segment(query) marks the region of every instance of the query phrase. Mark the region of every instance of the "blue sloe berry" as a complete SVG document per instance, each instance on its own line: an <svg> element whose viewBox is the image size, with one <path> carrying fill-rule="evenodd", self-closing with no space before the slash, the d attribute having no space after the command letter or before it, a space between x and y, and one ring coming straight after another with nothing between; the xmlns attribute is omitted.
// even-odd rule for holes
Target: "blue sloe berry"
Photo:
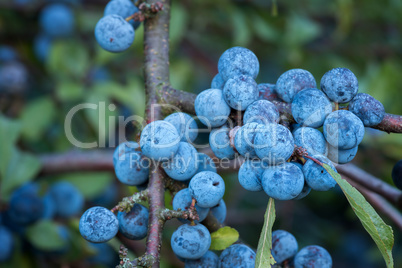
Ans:
<svg viewBox="0 0 402 268"><path fill-rule="evenodd" d="M163 168L169 177L176 180L183 181L188 180L196 174L198 167L198 163L197 152L195 148L190 144L186 142L180 142L179 147L174 157L167 161L162 164Z"/></svg>
<svg viewBox="0 0 402 268"><path fill-rule="evenodd" d="M67 181L61 181L52 185L49 190L49 193L51 196L56 208L56 212L57 216L65 218L69 218L78 214L81 212L84 206L84 198L81 192L73 185Z"/></svg>
<svg viewBox="0 0 402 268"><path fill-rule="evenodd" d="M332 268L332 259L328 251L321 247L316 245L312 245L304 248L299 251L296 255L294 261L295 268L315 267L324 268Z"/></svg>
<svg viewBox="0 0 402 268"><path fill-rule="evenodd" d="M306 70L300 69L291 69L282 74L278 79L276 83L276 92L279 97L286 102L290 103L293 99L297 93L304 89L309 88L316 88L316 82L312 74Z"/></svg>
<svg viewBox="0 0 402 268"><path fill-rule="evenodd" d="M349 102L349 111L353 113L360 118L364 125L364 126L369 127L377 125L382 121L385 115L385 110L383 104L368 94L364 93L359 93Z"/></svg>
<svg viewBox="0 0 402 268"><path fill-rule="evenodd" d="M224 81L226 81L236 76L242 75L246 75L251 77L255 79L259 72L259 63L258 59L254 53L250 50L246 48L240 47L232 47L224 52L221 56L218 62L218 70L222 77Z"/></svg>
<svg viewBox="0 0 402 268"><path fill-rule="evenodd" d="M353 160L356 155L358 150L358 146L354 147L350 149L341 150L341 149L329 145L328 148L328 154L327 156L332 162L340 164L344 164L349 162Z"/></svg>
<svg viewBox="0 0 402 268"><path fill-rule="evenodd" d="M121 183L132 186L140 185L148 180L149 172L149 161L143 154L140 150L138 143L129 141L120 144L115 150L113 157L114 167L116 176Z"/></svg>
<svg viewBox="0 0 402 268"><path fill-rule="evenodd" d="M247 190L252 191L262 191L263 189L261 183L261 178L262 174L264 171L263 162L259 160L255 159L247 159L242 165L239 170L238 177L239 182L242 187Z"/></svg>
<svg viewBox="0 0 402 268"><path fill-rule="evenodd" d="M214 89L223 89L225 82L220 74L219 73L215 75L211 83L211 88Z"/></svg>
<svg viewBox="0 0 402 268"><path fill-rule="evenodd" d="M325 139L322 133L318 130L313 128L307 127L303 127L299 128L293 132L294 141L297 146L300 146L307 150L308 155L314 155L319 154L326 155L327 153L327 144Z"/></svg>
<svg viewBox="0 0 402 268"><path fill-rule="evenodd" d="M223 96L228 105L232 108L237 110L244 111L251 104L258 99L258 93L257 84L252 77L244 75L239 75L241 76L236 76L227 80L223 89Z"/></svg>
<svg viewBox="0 0 402 268"><path fill-rule="evenodd" d="M336 182L330 174L321 166L309 158L303 166L303 172L305 179L307 183L313 190L320 191L326 191L332 188L336 185ZM313 155L312 157L323 163L328 165L336 172L337 172L335 167L329 159L324 156L320 155Z"/></svg>
<svg viewBox="0 0 402 268"><path fill-rule="evenodd" d="M79 229L81 234L83 238L90 242L95 243L103 243L108 241L114 237L117 233L119 229L119 222L115 215L111 211L107 209L102 207L97 206L89 209L82 215L79 224Z"/></svg>
<svg viewBox="0 0 402 268"><path fill-rule="evenodd" d="M130 47L134 40L135 35L134 30L132 25L119 15L109 15L104 17L99 20L95 27L95 37L99 45L104 49L110 52L121 52L126 50Z"/></svg>
<svg viewBox="0 0 402 268"><path fill-rule="evenodd" d="M188 142L192 142L197 138L198 134L198 128L197 124L193 118L189 115L185 113L177 112L179 113L174 113L166 117L164 120L172 124L177 130L181 139L181 141Z"/></svg>
<svg viewBox="0 0 402 268"><path fill-rule="evenodd" d="M255 253L252 249L245 245L241 244L233 244L222 252L219 258L219 268L231 268L235 267L250 268L254 268L255 266Z"/></svg>
<svg viewBox="0 0 402 268"><path fill-rule="evenodd" d="M200 259L194 260L186 260L185 263L185 268L214 268L218 267L219 258L215 253L211 251L207 251Z"/></svg>
<svg viewBox="0 0 402 268"><path fill-rule="evenodd" d="M300 168L293 164L288 162L286 162L277 166L271 166L266 168L262 175L261 181L264 191L271 197L278 200L289 200L293 199L298 196L301 192L303 188L304 184L304 178L303 173Z"/></svg>
<svg viewBox="0 0 402 268"><path fill-rule="evenodd" d="M139 9L135 6L133 2L129 0L113 0L108 3L105 8L104 12L104 16L111 15L113 14L118 15L125 19L135 13L139 11ZM133 25L134 29L136 29L140 26L141 22L139 21L134 21L133 19L128 22Z"/></svg>
<svg viewBox="0 0 402 268"><path fill-rule="evenodd" d="M210 209L211 212L214 217L221 223L222 223L225 221L227 213L227 208L224 200L222 199L221 199L218 204Z"/></svg>
<svg viewBox="0 0 402 268"><path fill-rule="evenodd" d="M258 100L248 106L243 116L243 123L245 124L254 122L255 123L263 124L272 123L279 123L279 121L280 117L279 112L274 104L267 100Z"/></svg>
<svg viewBox="0 0 402 268"><path fill-rule="evenodd" d="M197 173L191 180L189 184L189 190L192 198L196 199L198 206L206 208L210 208L216 206L222 198L224 194L225 190L225 184L222 178L216 173L209 171L202 171L204 172Z"/></svg>
<svg viewBox="0 0 402 268"><path fill-rule="evenodd" d="M236 154L230 144L230 139L229 135L230 129L228 126L224 125L224 126L212 130L209 136L209 142L211 149L214 153L217 158L222 159L234 159Z"/></svg>
<svg viewBox="0 0 402 268"><path fill-rule="evenodd" d="M192 198L188 188L186 188L181 190L174 196L172 204L174 210L176 210L181 209L182 211L187 210L190 208L192 202ZM197 211L199 218L199 220L194 222L198 223L202 221L207 217L209 210L209 208L205 208L199 207L196 203L195 207ZM189 223L189 220L185 219L178 218L178 220L184 223Z"/></svg>
<svg viewBox="0 0 402 268"><path fill-rule="evenodd" d="M217 172L217 169L215 164L212 158L207 155L203 153L198 153L198 169L196 173L198 173L204 171L208 171Z"/></svg>
<svg viewBox="0 0 402 268"><path fill-rule="evenodd" d="M229 106L224 99L222 90L216 89L209 89L203 91L196 97L195 102L195 110L196 114L199 118L199 119L204 125L212 127L217 127L221 126L226 123L231 110Z"/></svg>
<svg viewBox="0 0 402 268"><path fill-rule="evenodd" d="M211 237L208 229L204 226L198 223L199 224L192 225L186 224L179 226L177 230L173 234L171 238L171 246L174 253L179 257L186 259L193 260L201 258L208 250L211 244Z"/></svg>
<svg viewBox="0 0 402 268"><path fill-rule="evenodd" d="M255 137L254 142L254 148L256 153L259 158L270 165L277 165L283 163L290 158L293 153L294 149L294 140L292 135L290 131L285 127L281 125L277 124L266 124L262 130L258 131Z"/></svg>
<svg viewBox="0 0 402 268"><path fill-rule="evenodd" d="M248 123L244 125L236 132L234 142L235 147L238 152L239 153L243 156L247 158L255 158L257 155L254 149L254 141L257 133L263 130L264 126L264 125L256 123Z"/></svg>
<svg viewBox="0 0 402 268"><path fill-rule="evenodd" d="M54 3L56 4L51 4L46 6L41 12L39 17L39 21L41 26L43 30L48 36L55 37L64 37L69 35L73 33L74 27L74 14L71 8L66 5L58 3Z"/></svg>
<svg viewBox="0 0 402 268"><path fill-rule="evenodd" d="M272 234L272 255L277 263L280 264L284 262L285 260L289 260L290 259L296 255L298 251L298 244L296 238L290 233L286 231L282 230L275 230Z"/></svg>
<svg viewBox="0 0 402 268"><path fill-rule="evenodd" d="M276 92L276 86L275 84L265 83L261 83L259 84L258 84L257 88L259 92L259 99L262 99L270 101L276 100L280 100Z"/></svg>
<svg viewBox="0 0 402 268"><path fill-rule="evenodd" d="M352 112L344 110L333 111L324 121L323 133L325 138L329 144L342 150L350 149L359 145L363 139L365 131L364 126L361 120L355 115Z"/></svg>
<svg viewBox="0 0 402 268"><path fill-rule="evenodd" d="M349 69L345 68L335 68L327 72L326 72L322 78L320 83L322 91L327 95L329 99L335 102L340 103L346 103L352 100L358 91L358 81L355 75Z"/></svg>
<svg viewBox="0 0 402 268"><path fill-rule="evenodd" d="M180 137L175 127L171 123L161 120L150 122L144 129L141 134L140 141L140 145L142 153L146 156L152 159L157 160L167 160L173 157L176 153L179 147L180 143Z"/></svg>
<svg viewBox="0 0 402 268"><path fill-rule="evenodd" d="M139 204L135 204L129 212L118 212L117 217L119 224L119 231L126 237L132 240L140 240L146 237L148 229L149 212L147 208Z"/></svg>
<svg viewBox="0 0 402 268"><path fill-rule="evenodd" d="M309 88L303 90L296 94L292 102L291 111L292 111L292 115L297 123L310 127L317 128L322 126L326 117L332 112L332 106L330 102L323 92L317 89L313 88Z"/></svg>

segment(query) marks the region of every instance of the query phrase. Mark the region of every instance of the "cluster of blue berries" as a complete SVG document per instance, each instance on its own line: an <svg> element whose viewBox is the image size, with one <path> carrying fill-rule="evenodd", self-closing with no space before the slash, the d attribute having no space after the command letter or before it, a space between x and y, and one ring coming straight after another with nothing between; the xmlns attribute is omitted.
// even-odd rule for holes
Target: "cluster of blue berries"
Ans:
<svg viewBox="0 0 402 268"><path fill-rule="evenodd" d="M14 234L25 238L27 228L38 221L45 220L54 220L52 219L64 220L69 219L81 213L84 205L84 197L77 188L67 181L60 181L51 185L48 190L44 193L39 184L35 182L28 183L15 190L12 194L9 201L8 208L0 214L0 240L2 244L0 248L0 262L8 260L12 255L16 243ZM68 228L62 224L57 225L59 234L65 243L65 248L60 249L52 253L65 253L69 248L70 233Z"/></svg>
<svg viewBox="0 0 402 268"><path fill-rule="evenodd" d="M131 16L140 10L138 8L131 0L111 0L106 6L104 12L104 17L99 20L95 27L95 37L99 45L104 49L110 52L121 52L126 50L130 47L134 40L135 34L135 30L140 26L140 22L134 20Z"/></svg>
<svg viewBox="0 0 402 268"><path fill-rule="evenodd" d="M300 69L292 69L282 74L275 84L258 84L254 81L259 72L259 63L257 57L250 50L240 47L234 47L225 51L221 56L218 63L219 73L212 79L211 88L200 93L195 100L195 111L201 122L212 129L209 138L210 147L218 158L234 159L239 154L246 159L239 171L238 180L244 188L251 191L265 191L270 197L280 200L300 199L306 196L311 190L326 191L334 187L337 183L324 168L311 159L304 160L306 155L328 165L336 172L333 162L343 164L351 161L357 153L357 149L363 138L365 131L364 127L375 126L381 122L385 114L383 105L371 96L364 93L358 93L358 81L354 74L346 68L336 68L327 72L321 79L321 90L317 88L316 81L310 72ZM283 101L291 104L291 114L296 122L292 124L284 123L276 106L277 101ZM242 119L242 123L233 124L232 120L235 110ZM305 151L294 151L301 146Z"/></svg>
<svg viewBox="0 0 402 268"><path fill-rule="evenodd" d="M332 268L332 259L329 253L323 248L317 245L313 245L307 246L298 251L298 244L296 238L290 233L286 231L282 230L277 230L272 233L272 247L271 252L277 264L282 265L286 263L288 267L302 268L307 267Z"/></svg>

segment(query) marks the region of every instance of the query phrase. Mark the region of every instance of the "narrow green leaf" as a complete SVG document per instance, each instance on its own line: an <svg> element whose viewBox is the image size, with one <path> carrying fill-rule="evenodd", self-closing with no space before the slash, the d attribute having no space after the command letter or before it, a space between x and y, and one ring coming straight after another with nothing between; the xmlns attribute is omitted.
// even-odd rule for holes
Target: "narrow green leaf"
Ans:
<svg viewBox="0 0 402 268"><path fill-rule="evenodd" d="M58 225L51 221L44 220L36 223L28 227L26 231L26 235L30 243L37 248L43 250L58 250L62 249L66 246L68 241L63 240L60 234L60 230Z"/></svg>
<svg viewBox="0 0 402 268"><path fill-rule="evenodd" d="M334 171L328 165L323 164L323 166L335 180L341 188L350 204L354 212L361 222L363 226L370 235L376 244L382 254L388 268L393 268L394 266L392 252L394 241L393 231L391 227L384 222L376 212L372 206L367 202L361 193L349 184L346 180L342 179L340 175Z"/></svg>
<svg viewBox="0 0 402 268"><path fill-rule="evenodd" d="M239 239L239 234L237 230L228 226L225 226L212 233L211 234L211 243L210 250L223 250L230 246L231 245Z"/></svg>
<svg viewBox="0 0 402 268"><path fill-rule="evenodd" d="M271 253L272 245L272 228L276 217L275 212L275 208L274 199L270 198L268 204L264 218L264 223L263 227L258 244L255 268L269 267L276 263Z"/></svg>

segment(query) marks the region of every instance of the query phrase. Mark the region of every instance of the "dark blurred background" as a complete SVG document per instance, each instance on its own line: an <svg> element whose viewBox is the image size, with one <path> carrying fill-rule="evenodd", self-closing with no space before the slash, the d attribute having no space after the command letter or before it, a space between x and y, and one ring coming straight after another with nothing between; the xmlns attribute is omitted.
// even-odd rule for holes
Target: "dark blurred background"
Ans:
<svg viewBox="0 0 402 268"><path fill-rule="evenodd" d="M101 49L94 40L94 27L103 14L103 10L108 1L100 0L50 0L46 1L24 0L0 0L0 81L1 137L8 137L5 118L12 119L21 126L15 148L24 158L19 158L14 168L22 170L23 175L2 176L0 208L5 211L12 192L27 181L35 181L43 192L57 181L67 181L74 185L85 198L87 207L101 203L111 208L122 197L138 189L119 184L112 173L105 172L64 174L57 176L36 176L34 164L38 154L64 152L75 148L66 137L64 130L65 116L71 108L80 103L115 104L117 108L112 111L105 109L106 122L99 123L99 111L87 109L77 113L73 120L73 134L81 141L106 141L106 147L114 147L116 143L111 134L119 131L108 117L143 115L145 104L143 77L143 26L136 30L135 42L130 49L120 54L112 54ZM222 52L233 46L243 46L252 50L259 59L261 67L257 83L275 83L280 74L291 68L304 68L314 75L318 85L323 74L334 67L346 67L353 71L359 80L360 92L368 93L382 102L387 113L402 114L402 1L347 0L325 1L312 0L284 1L174 0L172 4L170 32L171 55L170 66L171 83L175 88L196 93L208 88L212 79L217 72L217 62ZM302 201L276 202L277 219L273 229L284 229L294 234L299 243L299 248L313 244L321 245L329 251L336 267L370 268L385 267L381 254L354 214L340 190L336 189L328 192L313 192ZM112 267L120 241L114 238L104 249L88 244L78 235L77 226L80 214L69 218L52 217L52 223L66 227L69 233L68 248L61 253L52 249L51 241L58 238L33 231L15 231L13 235L16 242L14 254L10 260L0 263L0 267ZM237 229L245 242L256 249L268 197L263 193L247 192L237 183L237 173L224 173L227 191L224 198L228 207L227 224ZM402 156L402 136L368 129L353 163L392 185L391 168ZM56 38L45 35L39 23L42 10L53 2L61 2L71 8L74 15L74 29L70 35ZM171 253L169 240L172 233L179 225L177 221L170 221L165 228L161 267L179 267L184 266ZM402 243L400 230L384 217L385 222L393 226L395 238L394 257L396 267L402 267ZM130 242L122 238L134 255L142 255L146 240ZM133 140L138 131L135 125L130 124L122 130ZM10 60L3 59L4 49L13 49L16 55ZM106 191L113 187L111 198L101 201L97 198L107 196ZM109 255L109 259L93 259ZM171 199L167 196L166 201L169 207ZM0 148L0 155L6 152Z"/></svg>

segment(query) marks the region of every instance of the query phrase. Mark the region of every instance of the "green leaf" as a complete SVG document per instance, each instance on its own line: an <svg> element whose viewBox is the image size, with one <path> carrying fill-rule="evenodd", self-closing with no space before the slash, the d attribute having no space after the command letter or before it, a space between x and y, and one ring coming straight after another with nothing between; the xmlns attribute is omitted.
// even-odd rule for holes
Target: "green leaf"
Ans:
<svg viewBox="0 0 402 268"><path fill-rule="evenodd" d="M326 170L335 180L341 188L344 193L354 212L361 222L363 226L370 235L376 244L382 254L388 268L393 268L394 266L392 253L392 249L394 244L394 239L393 232L392 228L383 221L374 209L365 199L361 193L353 187L337 173L333 171L331 167L325 164L322 165Z"/></svg>
<svg viewBox="0 0 402 268"><path fill-rule="evenodd" d="M63 249L66 245L68 241L63 240L59 232L59 227L56 223L47 220L43 220L38 222L33 225L29 226L26 231L27 238L32 245L41 250L58 250Z"/></svg>
<svg viewBox="0 0 402 268"><path fill-rule="evenodd" d="M3 170L2 179L1 196L6 200L8 199L12 190L25 183L31 180L36 176L40 169L41 164L39 160L35 157L30 154L19 151L15 148L12 148L11 157L7 163L5 170Z"/></svg>
<svg viewBox="0 0 402 268"><path fill-rule="evenodd" d="M275 208L274 199L270 198L268 204L264 218L264 223L263 228L261 232L256 255L256 262L255 267L269 267L276 263L271 253L272 245L272 228L276 217L275 212Z"/></svg>
<svg viewBox="0 0 402 268"><path fill-rule="evenodd" d="M69 40L71 41L63 40L64 41L55 42L52 46L51 52L47 64L48 69L54 76L59 77L71 76L79 78L83 78L86 74L86 70L88 69L89 65L89 58L88 53L85 48L84 44L77 41Z"/></svg>
<svg viewBox="0 0 402 268"><path fill-rule="evenodd" d="M0 139L2 142L2 146L0 146L0 178L4 178L7 168L9 162L12 156L13 147L17 140L19 136L21 128L21 125L19 121L9 119L0 114Z"/></svg>
<svg viewBox="0 0 402 268"><path fill-rule="evenodd" d="M61 81L56 88L56 94L58 98L59 99L63 101L74 101L79 100L83 97L84 93L84 89L83 84L70 81Z"/></svg>
<svg viewBox="0 0 402 268"><path fill-rule="evenodd" d="M228 226L225 226L212 233L211 234L211 243L210 250L223 250L225 249L234 243L239 239L239 234L237 230Z"/></svg>
<svg viewBox="0 0 402 268"><path fill-rule="evenodd" d="M55 107L53 102L50 97L45 97L30 102L24 109L21 116L22 128L22 133L23 137L29 140L37 140L42 137L44 132L54 118L55 114Z"/></svg>

